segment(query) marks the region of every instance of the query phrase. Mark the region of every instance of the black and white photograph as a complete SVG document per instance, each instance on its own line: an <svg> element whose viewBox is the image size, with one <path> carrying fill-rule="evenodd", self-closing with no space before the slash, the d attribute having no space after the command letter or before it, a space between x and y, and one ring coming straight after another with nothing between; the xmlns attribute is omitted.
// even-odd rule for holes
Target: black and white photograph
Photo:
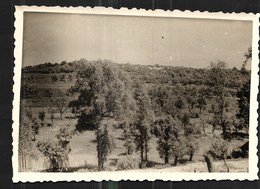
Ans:
<svg viewBox="0 0 260 189"><path fill-rule="evenodd" d="M13 158L14 176L16 181L30 180L30 176L40 174L34 181L49 180L63 180L67 178L74 180L73 175L81 175L75 179L93 180L93 175L100 175L101 179L156 179L177 180L186 179L190 180L211 179L257 179L257 134L258 52L257 46L258 22L256 15L214 13L199 13L169 12L133 10L118 10L99 8L76 12L77 8L48 9L38 7L35 12L28 7L18 7L16 21L16 49L14 102L13 119Z"/></svg>

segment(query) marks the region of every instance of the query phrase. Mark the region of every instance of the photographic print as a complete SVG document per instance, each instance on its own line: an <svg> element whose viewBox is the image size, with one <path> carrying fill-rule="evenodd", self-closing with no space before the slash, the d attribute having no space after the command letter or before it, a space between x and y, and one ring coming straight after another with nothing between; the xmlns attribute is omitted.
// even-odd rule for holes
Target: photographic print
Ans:
<svg viewBox="0 0 260 189"><path fill-rule="evenodd" d="M25 7L16 7L15 55L13 125L13 159L14 181L91 181L128 179L133 180L167 180L248 179L252 180L257 178L257 134L258 52L258 16L251 14L234 14L169 11L119 10L100 8L71 8Z"/></svg>

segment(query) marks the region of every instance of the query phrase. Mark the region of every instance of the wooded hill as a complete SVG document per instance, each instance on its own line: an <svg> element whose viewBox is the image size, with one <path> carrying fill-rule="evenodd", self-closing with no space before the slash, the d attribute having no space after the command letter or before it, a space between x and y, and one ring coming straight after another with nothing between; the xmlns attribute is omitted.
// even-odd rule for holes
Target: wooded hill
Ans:
<svg viewBox="0 0 260 189"><path fill-rule="evenodd" d="M107 60L90 61L83 59L77 61L57 63L47 63L23 68L21 86L21 115L29 119L26 125L34 124L36 119L29 113L34 107L49 108L51 117L55 112L59 112L62 121L64 111L69 111L73 118L78 120L75 126L76 132L95 131L96 136L99 170L103 169L106 158L112 148L111 132L116 132L111 129L112 121L115 128L123 131L124 146L128 155L137 152L140 156L140 168L147 167L149 152L149 141L154 137L157 143L157 149L161 158L165 159L165 164L169 163L169 158L174 157L176 166L179 158L185 155L189 155L191 161L195 152L198 148L196 138L207 135L205 128L206 124L211 124L213 137L215 129L221 130L221 141L214 142L211 152L212 156L225 160L227 156L227 140L233 140L233 134L237 135L239 131L245 132L249 125L250 71L245 69L227 68L227 63L220 61L209 64L209 68L201 69L155 65L143 65L117 64ZM61 154L68 159L69 147L69 139L65 137L66 141L60 135L57 150L63 150ZM52 144L40 142L36 147L46 156L45 150ZM44 110L39 116L44 126ZM66 136L71 135L66 132ZM21 125L21 133L23 128ZM66 131L66 128L61 135Z"/></svg>

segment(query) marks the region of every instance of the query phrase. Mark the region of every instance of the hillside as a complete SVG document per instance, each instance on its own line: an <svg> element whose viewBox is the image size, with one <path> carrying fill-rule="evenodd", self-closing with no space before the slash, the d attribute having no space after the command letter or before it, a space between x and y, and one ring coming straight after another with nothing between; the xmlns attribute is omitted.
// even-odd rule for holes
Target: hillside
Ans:
<svg viewBox="0 0 260 189"><path fill-rule="evenodd" d="M219 62L206 69L152 65L115 64L109 61L89 61L82 59L77 61L57 63L47 63L23 68L21 86L21 113L20 136L21 144L19 148L19 153L21 157L20 170L42 171L51 168L60 171L65 167L70 171L83 171L114 170L144 168L151 167L156 168L169 167L181 164L198 163L204 160L204 154L212 153L215 160L224 159L246 158L242 161L247 161L247 157L239 149L241 145L248 141L247 129L248 125L246 118L240 115L243 107L241 94L250 78L250 71L226 68L223 62ZM228 148L219 156L211 148L215 145L221 149ZM240 167L230 171L246 171ZM26 140L26 136L32 137L34 141ZM24 164L30 159L32 163L28 165ZM21 133L25 133L24 137Z"/></svg>

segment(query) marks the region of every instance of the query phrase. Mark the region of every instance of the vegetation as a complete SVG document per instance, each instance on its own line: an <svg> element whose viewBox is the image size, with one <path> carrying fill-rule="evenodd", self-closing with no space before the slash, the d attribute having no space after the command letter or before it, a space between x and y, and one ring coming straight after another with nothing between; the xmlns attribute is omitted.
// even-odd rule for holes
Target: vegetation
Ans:
<svg viewBox="0 0 260 189"><path fill-rule="evenodd" d="M226 62L220 61L211 64L208 69L201 69L155 65L155 66L120 64L116 64L107 60L89 61L82 59L77 61L57 63L47 63L23 68L23 80L21 90L21 104L22 108L21 115L27 119L21 120L20 129L19 155L24 159L31 155L31 146L36 146L37 152L49 160L51 171L66 171L68 167L71 140L79 140L82 136L89 135L93 139L81 143L81 148L91 148L97 158L97 170L107 170L113 159L116 169L130 169L137 168L138 162L140 168L155 166L160 162L166 166L175 165L182 162L199 161L195 157L198 152L207 162L209 171L213 171L211 157L224 160L226 166L229 171L226 161L227 155L227 144L239 139L232 138L233 130L237 133L243 133L249 128L250 73L243 65L241 70L235 68L229 69ZM210 151L206 153L203 146L199 144L201 140L206 140L211 147L210 141L214 141ZM46 136L46 140L42 140L42 130L47 130L51 136ZM250 57L250 49L246 55L246 63ZM31 111L25 109L37 110L38 116ZM31 143L37 136L38 144ZM159 159L153 160L155 151ZM80 153L88 155L88 150ZM51 128L43 127L51 124ZM38 120L42 122L39 128ZM216 141L214 137L221 137ZM79 148L76 144L73 149ZM245 134L242 139L247 139ZM59 116L59 120L54 119Z"/></svg>
<svg viewBox="0 0 260 189"><path fill-rule="evenodd" d="M212 147L209 151L209 155L210 154L215 158L222 159L224 162L227 169L227 172L229 172L229 168L226 162L226 160L228 153L228 142L220 138L218 138L214 140Z"/></svg>
<svg viewBox="0 0 260 189"><path fill-rule="evenodd" d="M69 145L72 133L70 133L68 128L65 127L60 129L58 134L56 136L58 142L53 142L45 140L46 141L40 141L37 143L37 147L40 152L49 160L50 164L50 169L55 172L58 171L67 170L67 166L69 159L69 157L68 156L71 150L70 146Z"/></svg>
<svg viewBox="0 0 260 189"><path fill-rule="evenodd" d="M103 170L104 168L104 164L107 160L107 157L111 152L115 146L112 135L109 135L108 129L107 127L109 126L105 125L104 126L100 126L96 131L97 149L98 166L99 170Z"/></svg>
<svg viewBox="0 0 260 189"><path fill-rule="evenodd" d="M177 140L178 134L175 127L174 126L174 121L172 117L170 116L165 117L167 118L161 118L155 121L156 129L156 135L158 139L157 144L158 144L157 149L159 152L161 158L165 158L164 159L165 164L168 164L169 162L170 157L173 155L173 146L175 141L173 140Z"/></svg>

